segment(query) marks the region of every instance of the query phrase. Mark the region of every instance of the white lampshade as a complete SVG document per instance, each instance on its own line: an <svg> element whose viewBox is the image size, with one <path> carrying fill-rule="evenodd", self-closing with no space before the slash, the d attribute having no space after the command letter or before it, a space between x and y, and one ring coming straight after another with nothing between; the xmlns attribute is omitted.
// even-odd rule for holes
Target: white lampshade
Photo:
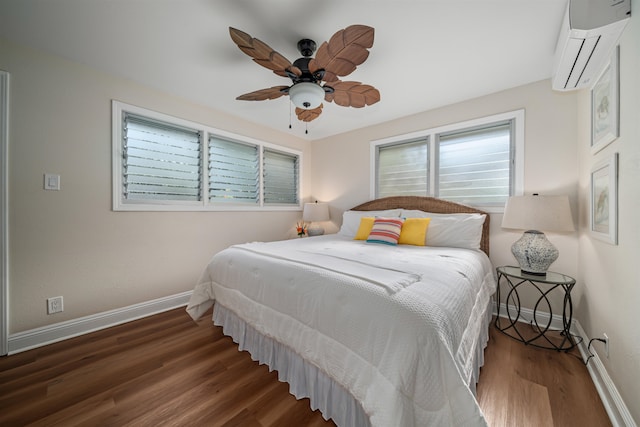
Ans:
<svg viewBox="0 0 640 427"><path fill-rule="evenodd" d="M548 196L533 195L529 196L520 196L510 197L506 203L502 224L502 228L545 231L568 232L575 230L569 202L568 196Z"/></svg>
<svg viewBox="0 0 640 427"><path fill-rule="evenodd" d="M302 109L316 109L322 102L325 95L324 89L319 84L308 82L301 82L293 85L289 90L289 97L295 106Z"/></svg>
<svg viewBox="0 0 640 427"><path fill-rule="evenodd" d="M328 204L315 202L316 203L305 203L303 213L303 220L309 222L315 222L328 221L330 218Z"/></svg>
<svg viewBox="0 0 640 427"><path fill-rule="evenodd" d="M518 262L523 273L538 275L545 275L549 267L559 256L559 252L542 231L569 232L575 230L568 198L567 196L540 196L535 194L531 196L522 196L510 197L506 203L502 224L502 228L526 230L521 238L512 245L511 251Z"/></svg>
<svg viewBox="0 0 640 427"><path fill-rule="evenodd" d="M316 222L328 221L330 218L328 204L315 202L316 203L305 203L303 211L303 221L312 223L310 227L308 228L308 232L309 236L313 236L320 235L324 234L324 229L318 225L313 223Z"/></svg>

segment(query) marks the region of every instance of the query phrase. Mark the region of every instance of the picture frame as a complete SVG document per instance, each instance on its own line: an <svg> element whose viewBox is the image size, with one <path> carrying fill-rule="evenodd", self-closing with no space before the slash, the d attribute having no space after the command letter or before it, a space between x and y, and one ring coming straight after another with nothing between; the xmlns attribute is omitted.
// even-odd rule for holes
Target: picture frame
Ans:
<svg viewBox="0 0 640 427"><path fill-rule="evenodd" d="M591 149L593 155L614 141L619 135L619 45L615 47L610 59L596 82L591 90Z"/></svg>
<svg viewBox="0 0 640 427"><path fill-rule="evenodd" d="M618 245L618 237L617 220L618 212L617 199L618 177L618 153L614 153L612 156L594 165L591 171L590 184L590 230L593 237L614 245Z"/></svg>

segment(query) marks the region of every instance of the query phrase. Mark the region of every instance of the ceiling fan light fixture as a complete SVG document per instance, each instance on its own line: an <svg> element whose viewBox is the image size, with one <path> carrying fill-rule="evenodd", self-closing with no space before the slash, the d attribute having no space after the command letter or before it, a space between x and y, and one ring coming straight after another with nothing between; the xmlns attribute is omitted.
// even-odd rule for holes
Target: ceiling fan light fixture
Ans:
<svg viewBox="0 0 640 427"><path fill-rule="evenodd" d="M325 93L324 89L318 84L309 82L301 82L295 84L289 88L289 95L291 100L296 107L307 110L318 108L324 99Z"/></svg>
<svg viewBox="0 0 640 427"><path fill-rule="evenodd" d="M333 102L338 106L359 108L377 103L380 99L380 92L372 86L355 81L343 81L339 79L350 74L367 59L374 40L374 28L364 25L356 24L337 31L329 40L324 42L318 47L316 56L312 57L316 49L316 43L310 39L303 39L298 42L298 48L302 56L292 63L282 55L263 42L240 30L229 26L229 32L232 40L242 52L252 58L255 62L279 76L290 79L291 86L278 85L254 91L238 96L236 100L251 101L260 101L276 99L288 95L295 106L295 113L299 121L307 123L320 116L324 102L329 103Z"/></svg>

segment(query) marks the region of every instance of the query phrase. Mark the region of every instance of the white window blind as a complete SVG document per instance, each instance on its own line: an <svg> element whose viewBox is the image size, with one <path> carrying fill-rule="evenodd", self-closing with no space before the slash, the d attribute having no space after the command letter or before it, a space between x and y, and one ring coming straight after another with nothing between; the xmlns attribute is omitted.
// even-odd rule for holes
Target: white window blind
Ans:
<svg viewBox="0 0 640 427"><path fill-rule="evenodd" d="M127 200L147 200L196 201L200 200L201 179L200 175L201 159L200 131L157 121L125 112L123 119L123 162L122 173L123 197Z"/></svg>
<svg viewBox="0 0 640 427"><path fill-rule="evenodd" d="M297 205L299 202L298 198L299 166L299 157L296 155L280 152L265 148L263 157L264 204L292 204Z"/></svg>
<svg viewBox="0 0 640 427"><path fill-rule="evenodd" d="M477 205L480 203L487 206L503 206L511 193L512 171L511 164L512 142L512 129L511 120L480 128L439 134L437 138L438 155L437 196L441 198L465 204Z"/></svg>
<svg viewBox="0 0 640 427"><path fill-rule="evenodd" d="M112 104L113 210L118 211L243 211L265 210L278 211L300 210L302 152L233 133L114 100Z"/></svg>
<svg viewBox="0 0 640 427"><path fill-rule="evenodd" d="M378 146L377 161L377 197L400 196L412 195L419 196L426 196L429 188L428 177L429 177L428 164L429 147L428 138L419 141L383 146Z"/></svg>
<svg viewBox="0 0 640 427"><path fill-rule="evenodd" d="M214 202L226 202L259 204L259 146L251 145L221 139L213 135L209 139L209 201Z"/></svg>

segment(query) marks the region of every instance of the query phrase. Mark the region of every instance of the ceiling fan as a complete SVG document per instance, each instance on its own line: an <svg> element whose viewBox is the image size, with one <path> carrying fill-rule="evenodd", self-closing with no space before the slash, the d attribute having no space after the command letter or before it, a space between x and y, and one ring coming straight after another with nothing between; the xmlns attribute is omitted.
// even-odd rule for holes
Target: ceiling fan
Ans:
<svg viewBox="0 0 640 427"><path fill-rule="evenodd" d="M232 40L244 53L253 58L254 62L273 71L277 75L291 79L292 86L275 86L244 94L235 98L239 100L258 101L275 99L287 94L296 107L295 112L299 120L309 122L320 116L323 106L322 101L333 102L341 106L359 108L377 103L380 99L380 92L372 86L354 81L341 81L339 77L347 76L367 59L374 40L374 28L363 25L352 25L335 33L328 42L324 42L318 49L315 58L311 58L317 46L313 40L301 39L297 45L302 57L292 63L265 43L240 30L230 27L229 29Z"/></svg>

